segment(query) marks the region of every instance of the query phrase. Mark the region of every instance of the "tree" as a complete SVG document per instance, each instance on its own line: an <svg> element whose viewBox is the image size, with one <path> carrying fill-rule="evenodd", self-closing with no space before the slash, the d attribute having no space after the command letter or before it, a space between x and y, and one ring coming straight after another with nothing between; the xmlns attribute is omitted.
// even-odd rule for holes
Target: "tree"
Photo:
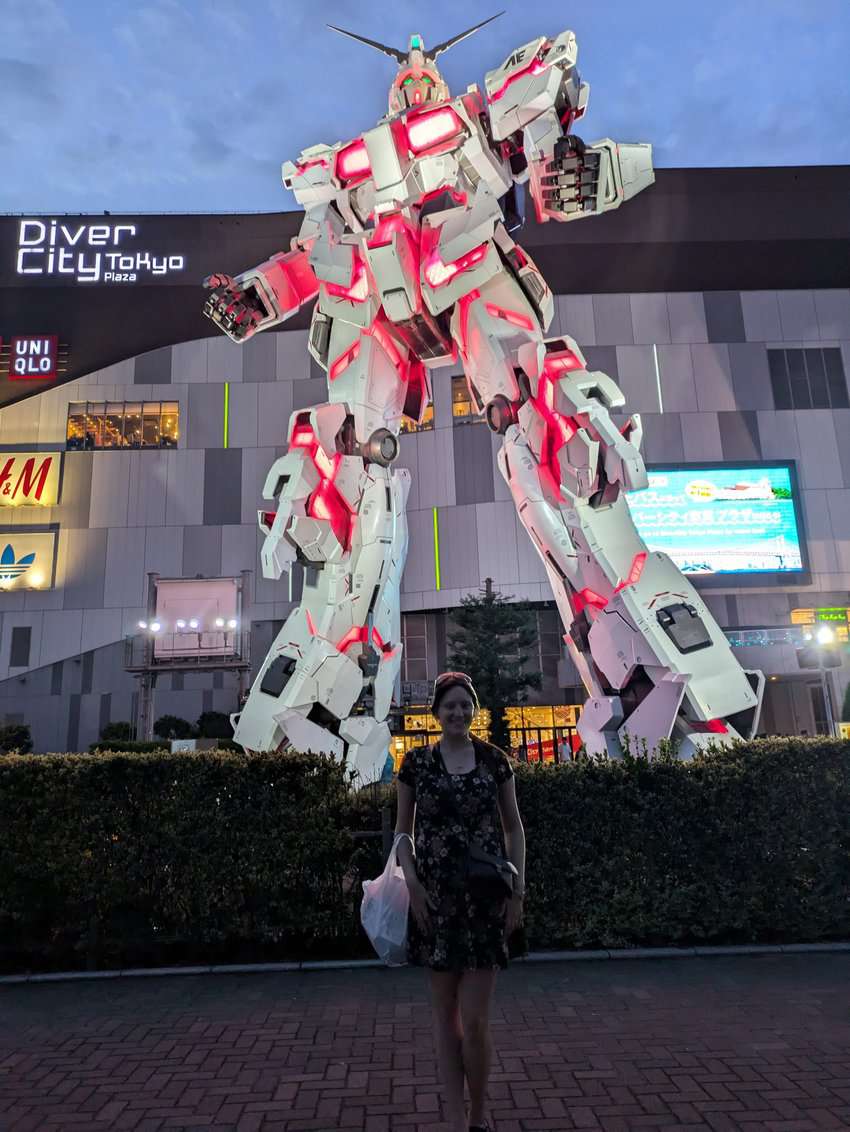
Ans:
<svg viewBox="0 0 850 1132"><path fill-rule="evenodd" d="M12 753L25 754L30 752L33 746L29 724L7 724L0 727L0 754L7 754Z"/></svg>
<svg viewBox="0 0 850 1132"><path fill-rule="evenodd" d="M533 612L527 603L510 602L492 588L492 579L486 578L484 591L477 595L469 594L462 598L460 608L453 611L452 617L459 630L449 634L448 666L468 673L474 683L482 707L491 710L491 742L505 749L509 744L508 726L503 714L506 707L526 702L528 689L541 687L540 672L526 670L530 657L530 650L537 638L537 629Z"/></svg>
<svg viewBox="0 0 850 1132"><path fill-rule="evenodd" d="M195 737L195 732L190 722L174 715L165 715L156 720L154 727L154 734L163 739L169 740L174 739L186 739Z"/></svg>
<svg viewBox="0 0 850 1132"><path fill-rule="evenodd" d="M100 740L115 742L114 741L133 740L133 728L131 723L126 721L117 721L105 725L100 734Z"/></svg>
<svg viewBox="0 0 850 1132"><path fill-rule="evenodd" d="M232 739L234 733L229 717L226 713L215 711L204 711L198 719L196 726L198 737L221 739Z"/></svg>

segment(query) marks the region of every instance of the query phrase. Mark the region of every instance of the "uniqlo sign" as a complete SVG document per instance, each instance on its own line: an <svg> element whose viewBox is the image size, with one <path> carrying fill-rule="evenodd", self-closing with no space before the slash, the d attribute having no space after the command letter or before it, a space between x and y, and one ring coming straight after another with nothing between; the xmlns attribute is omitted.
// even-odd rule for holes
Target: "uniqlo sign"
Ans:
<svg viewBox="0 0 850 1132"><path fill-rule="evenodd" d="M57 372L58 350L58 336L16 336L11 339L9 358L9 379L14 380L25 380L29 379L46 380L55 379Z"/></svg>

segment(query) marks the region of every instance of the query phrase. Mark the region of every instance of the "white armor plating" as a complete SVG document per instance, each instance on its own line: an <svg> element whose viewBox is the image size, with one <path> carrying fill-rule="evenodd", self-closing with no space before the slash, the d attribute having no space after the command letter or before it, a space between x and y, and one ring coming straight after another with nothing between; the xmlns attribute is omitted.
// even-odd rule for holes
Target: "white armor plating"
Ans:
<svg viewBox="0 0 850 1132"><path fill-rule="evenodd" d="M205 312L236 342L279 323L315 301L308 350L328 374L328 403L291 415L287 452L269 471L259 521L266 536L261 556L264 576L276 579L297 560L305 566L304 592L270 650L241 714L234 716L237 740L247 749L274 749L283 744L346 756L365 783L381 775L390 739L386 720L400 666L399 588L407 547L405 508L410 475L392 468L402 416L420 421L430 397L430 371L460 357L476 409L504 439L498 465L548 574L570 650L589 694L578 728L589 750L618 757L629 740L655 748L661 739L677 739L684 758L709 742L751 733L757 720L763 677L743 672L698 594L664 554L648 552L631 520L624 493L646 487L639 416L614 421L625 399L609 375L589 370L573 338L545 339L553 312L552 295L536 266L509 234L519 226L516 187L525 184L540 220L570 221L607 212L654 182L650 146L601 140L587 146L572 130L586 110L589 89L576 72L577 44L572 31L527 43L463 95L452 97L433 60L474 28L430 51L416 35L405 53L345 32L398 60L388 116L354 140L311 147L282 167L283 181L306 211L291 250L237 276L212 275Z"/></svg>

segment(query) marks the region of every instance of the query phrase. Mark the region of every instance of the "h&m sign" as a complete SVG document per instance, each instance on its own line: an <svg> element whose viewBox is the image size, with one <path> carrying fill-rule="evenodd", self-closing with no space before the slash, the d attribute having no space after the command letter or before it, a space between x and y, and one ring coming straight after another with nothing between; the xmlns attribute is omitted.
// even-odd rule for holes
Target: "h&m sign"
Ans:
<svg viewBox="0 0 850 1132"><path fill-rule="evenodd" d="M52 506L58 502L61 461L61 453L15 452L0 452L0 506L14 507L31 505Z"/></svg>

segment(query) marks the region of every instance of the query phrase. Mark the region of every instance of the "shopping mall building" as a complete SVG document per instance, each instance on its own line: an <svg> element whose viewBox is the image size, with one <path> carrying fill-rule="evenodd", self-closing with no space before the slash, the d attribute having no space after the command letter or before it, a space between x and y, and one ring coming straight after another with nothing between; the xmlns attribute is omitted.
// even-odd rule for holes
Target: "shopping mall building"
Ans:
<svg viewBox="0 0 850 1132"><path fill-rule="evenodd" d="M201 316L203 277L214 270L236 272L287 246L299 223L297 215L6 216L0 224L0 722L30 723L36 751L83 751L110 721L147 720L169 713L193 721L205 710L232 712L301 589L302 571L273 584L259 572L257 515L265 473L282 448L290 412L324 401L325 378L306 353L306 314L238 348ZM769 676L760 731L809 734L827 729L821 671L801 667L798 648L815 617L830 618L843 662L850 591L850 167L658 171L656 185L616 212L575 225L527 223L522 239L557 295L551 334L576 338L592 367L612 375L644 422L644 454L654 476L641 521L650 546L675 549L745 666ZM532 602L537 625L536 664L545 677L514 737L531 745L570 729L581 696L540 560L525 535L494 462L499 440L473 412L463 379L450 368L434 374L433 405L421 427L402 436L399 463L412 471L409 551L402 592L404 658L398 703L415 709L445 662L453 609L488 578L503 595ZM827 671L832 700L840 706L850 674L850 663Z"/></svg>

